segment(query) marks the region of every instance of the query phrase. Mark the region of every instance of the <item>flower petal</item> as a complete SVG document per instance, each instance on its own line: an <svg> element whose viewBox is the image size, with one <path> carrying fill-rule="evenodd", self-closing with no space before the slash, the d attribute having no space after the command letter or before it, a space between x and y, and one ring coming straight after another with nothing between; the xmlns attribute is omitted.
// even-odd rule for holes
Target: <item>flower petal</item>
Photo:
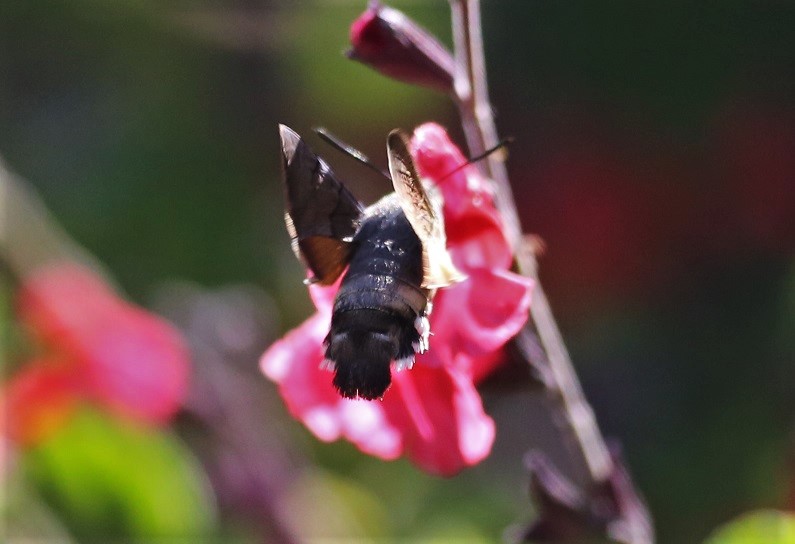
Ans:
<svg viewBox="0 0 795 544"><path fill-rule="evenodd" d="M319 368L324 356L322 342L328 332L330 324L330 315L318 312L291 331L283 338L270 346L260 359L260 367L264 374L283 388L288 388L291 395L284 397L292 414L303 412L308 406L319 403L316 399L319 395L321 403L327 403L339 397L331 384L331 374Z"/></svg>
<svg viewBox="0 0 795 544"><path fill-rule="evenodd" d="M493 207L493 192L490 182L480 174L476 166L467 164L467 160L458 148L450 139L443 127L434 123L427 123L416 128L412 140L412 147L417 167L421 176L431 179L441 189L445 203L445 220L455 219L473 207Z"/></svg>
<svg viewBox="0 0 795 544"><path fill-rule="evenodd" d="M325 286L318 284L311 284L309 287L310 296L316 308L322 312L330 312L333 306L334 300L339 289L344 273L343 273L333 285Z"/></svg>
<svg viewBox="0 0 795 544"><path fill-rule="evenodd" d="M469 376L465 373L446 367L433 368L417 365L412 371L395 374L393 386L384 397L383 405L391 424L402 430L407 454L417 465L429 472L442 475L452 475L466 467L477 463L487 456L491 449L495 434L494 422L484 412L480 398Z"/></svg>
<svg viewBox="0 0 795 544"><path fill-rule="evenodd" d="M327 442L345 438L355 444L366 453L386 459L393 459L399 456L403 450L399 431L386 422L381 405L374 402L341 398L332 385L332 374L319 368L324 357L322 342L328 332L330 324L330 312L318 312L269 348L260 360L260 365L264 374L279 385L279 390L291 415L303 422L316 437Z"/></svg>
<svg viewBox="0 0 795 544"><path fill-rule="evenodd" d="M92 338L82 339L82 352L88 360L86 380L89 389L97 400L118 413L137 420L153 424L164 423L170 419L180 407L187 392L189 354L177 331L164 321L150 313L128 306L117 308L113 315L105 316L109 323L103 332Z"/></svg>
<svg viewBox="0 0 795 544"><path fill-rule="evenodd" d="M26 365L5 384L3 394L3 421L5 425L4 432L10 440L25 448L41 443L63 426L68 420L76 406L79 394L78 386L72 375L71 370L57 362L43 361L34 361Z"/></svg>
<svg viewBox="0 0 795 544"><path fill-rule="evenodd" d="M497 350L517 334L528 318L533 281L530 279L504 270L472 269L467 271L469 277L466 281L439 292L435 300L431 324L435 337L444 338L447 344L454 346L453 356L460 351L473 356L481 356L491 351ZM432 344L432 349L436 349L436 342Z"/></svg>
<svg viewBox="0 0 795 544"><path fill-rule="evenodd" d="M420 175L431 178L437 183L443 182L445 177L452 171L466 163L466 159L462 152L451 141L445 130L441 125L434 123L426 123L414 129L412 141L412 148L416 164L419 170ZM454 176L450 176L447 180L452 180Z"/></svg>
<svg viewBox="0 0 795 544"><path fill-rule="evenodd" d="M170 418L180 406L186 393L189 368L189 355L180 335L164 320L126 302L117 296L102 278L85 268L72 264L58 264L39 270L26 279L18 298L18 316L54 352L80 366L84 389L92 397L118 413L148 423L161 423Z"/></svg>
<svg viewBox="0 0 795 544"><path fill-rule="evenodd" d="M496 210L491 211L476 209L472 209L456 221L449 221L447 245L455 265L465 273L476 268L491 268L508 269L513 261L513 256L501 222L497 216Z"/></svg>

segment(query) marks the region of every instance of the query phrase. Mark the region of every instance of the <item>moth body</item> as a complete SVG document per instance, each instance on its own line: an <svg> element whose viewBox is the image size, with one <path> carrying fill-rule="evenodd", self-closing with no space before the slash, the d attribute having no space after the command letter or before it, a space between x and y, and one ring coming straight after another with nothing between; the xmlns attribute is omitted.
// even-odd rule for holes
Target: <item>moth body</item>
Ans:
<svg viewBox="0 0 795 544"><path fill-rule="evenodd" d="M335 373L333 383L343 396L371 399L381 397L391 382L390 363L395 360L397 370L412 367L415 353L428 340L422 338L416 324L423 321L428 301L428 291L421 288L423 273L421 243L402 210L396 196L391 194L364 211L359 230L354 235L350 264L334 303L330 332L326 339L326 360L332 363Z"/></svg>
<svg viewBox="0 0 795 544"><path fill-rule="evenodd" d="M409 151L407 135L397 130L389 134L387 144L390 172L395 191L366 209L346 188L323 160L313 153L299 135L284 125L280 125L283 165L287 203L285 219L295 253L305 263L311 274L309 282L332 285L348 266L333 305L330 329L325 339L325 358L320 367L334 372L333 384L343 397L373 400L383 396L391 382L391 363L397 371L413 367L415 355L428 350L430 331L428 316L435 291L465 278L455 267L446 249L440 197L429 193L418 176Z"/></svg>

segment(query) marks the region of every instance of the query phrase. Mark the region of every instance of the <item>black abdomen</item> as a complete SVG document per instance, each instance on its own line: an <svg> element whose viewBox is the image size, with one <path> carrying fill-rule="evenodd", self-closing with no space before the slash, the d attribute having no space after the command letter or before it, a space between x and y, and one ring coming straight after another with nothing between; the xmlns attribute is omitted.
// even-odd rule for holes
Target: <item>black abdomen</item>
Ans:
<svg viewBox="0 0 795 544"><path fill-rule="evenodd" d="M326 339L326 358L333 363L335 370L334 384L343 396L371 399L381 397L391 382L390 361L413 356L419 335L415 327L415 320L424 310L427 303L427 293L420 288L423 275L421 243L401 209L396 197L390 195L367 209L353 241L353 251L348 270L343 280L334 305L330 332Z"/></svg>

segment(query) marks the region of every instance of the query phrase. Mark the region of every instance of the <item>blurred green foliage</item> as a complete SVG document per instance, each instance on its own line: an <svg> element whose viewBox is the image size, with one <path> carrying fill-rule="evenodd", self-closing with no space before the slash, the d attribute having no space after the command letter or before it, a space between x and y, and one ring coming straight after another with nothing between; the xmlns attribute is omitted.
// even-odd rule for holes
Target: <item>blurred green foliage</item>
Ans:
<svg viewBox="0 0 795 544"><path fill-rule="evenodd" d="M785 513L773 511L761 511L747 514L719 529L708 540L704 544L790 544L795 543L795 516Z"/></svg>
<svg viewBox="0 0 795 544"><path fill-rule="evenodd" d="M61 513L60 519L76 538L90 541L103 538L128 541L194 537L205 538L214 528L216 517L207 480L191 453L170 433L128 427L96 412L84 410L60 434L25 454L22 470L41 491L42 495L52 508Z"/></svg>

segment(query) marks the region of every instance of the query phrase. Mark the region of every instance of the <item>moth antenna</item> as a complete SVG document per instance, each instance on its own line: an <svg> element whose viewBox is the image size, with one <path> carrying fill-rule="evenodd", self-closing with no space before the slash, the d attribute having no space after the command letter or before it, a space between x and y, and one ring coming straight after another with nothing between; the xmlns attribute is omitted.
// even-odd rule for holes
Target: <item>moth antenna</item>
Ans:
<svg viewBox="0 0 795 544"><path fill-rule="evenodd" d="M339 151L345 154L386 178L391 183L392 179L388 172L378 167L364 154L335 136L323 127L312 128L316 134L327 143Z"/></svg>
<svg viewBox="0 0 795 544"><path fill-rule="evenodd" d="M502 139L499 143L480 154L474 157L469 158L468 160L443 176L439 181L443 180L464 168L487 157L493 153L503 149L507 149L508 146L513 143L514 139L513 137L507 137Z"/></svg>

